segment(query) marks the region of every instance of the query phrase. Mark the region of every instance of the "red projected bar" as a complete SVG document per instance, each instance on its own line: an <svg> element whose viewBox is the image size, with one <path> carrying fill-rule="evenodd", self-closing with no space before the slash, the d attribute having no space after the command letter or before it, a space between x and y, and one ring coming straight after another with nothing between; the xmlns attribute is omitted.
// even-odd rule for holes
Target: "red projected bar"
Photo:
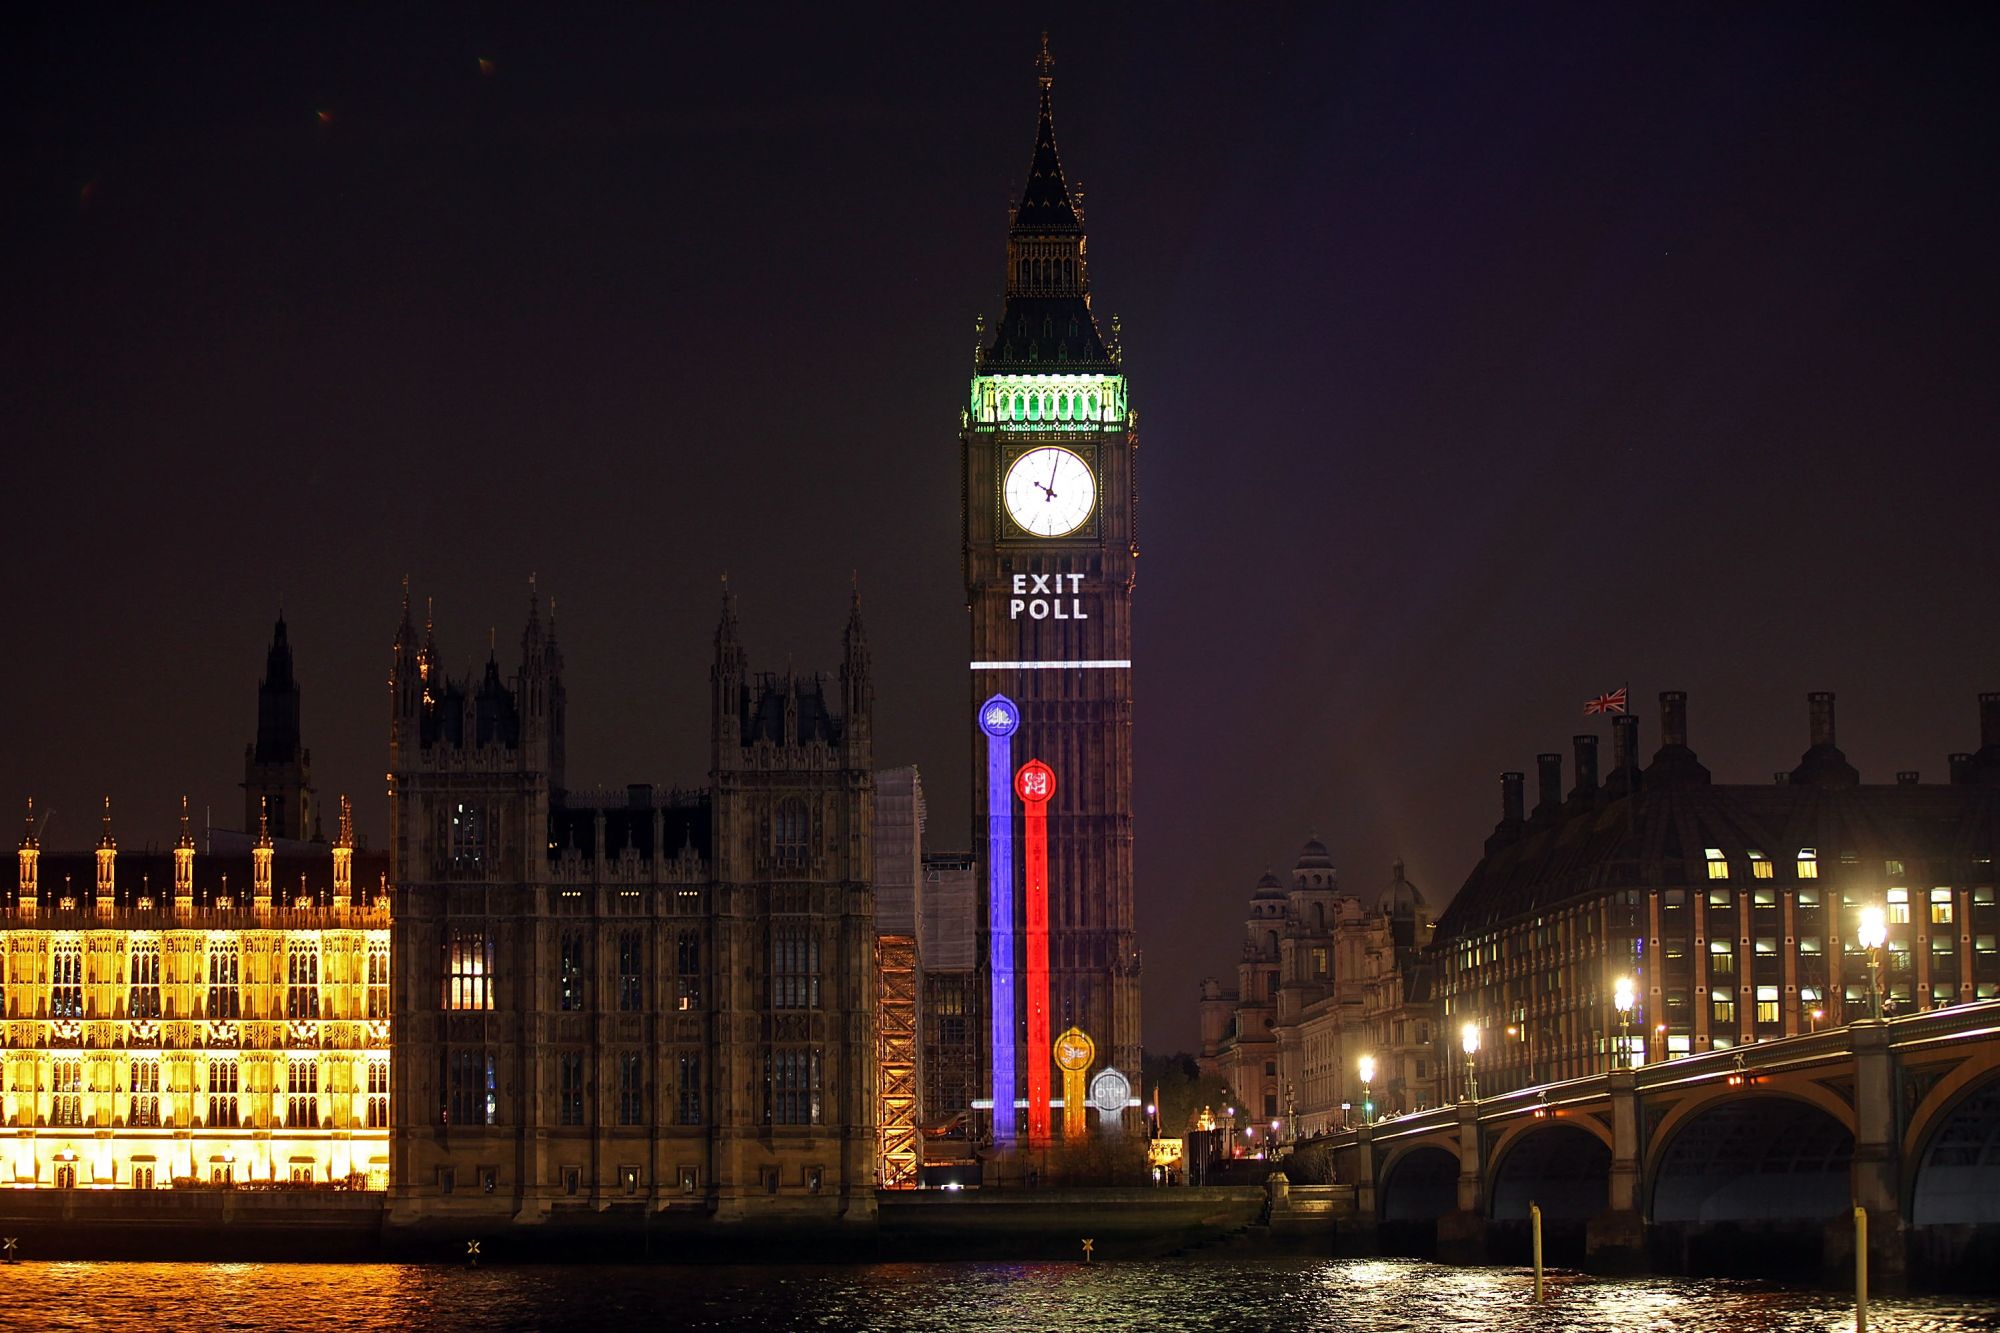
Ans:
<svg viewBox="0 0 2000 1333"><path fill-rule="evenodd" d="M1050 1137L1051 1042L1049 996L1048 859L1046 809L1056 787L1053 771L1039 759L1032 759L1016 773L1015 788L1024 805L1026 990L1026 1060L1029 1139L1035 1143L1046 1143Z"/></svg>

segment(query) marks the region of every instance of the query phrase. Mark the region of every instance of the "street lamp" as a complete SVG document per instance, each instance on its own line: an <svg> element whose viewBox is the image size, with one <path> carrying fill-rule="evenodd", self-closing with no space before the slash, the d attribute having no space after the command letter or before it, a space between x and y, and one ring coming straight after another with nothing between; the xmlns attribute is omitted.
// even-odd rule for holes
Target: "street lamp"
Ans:
<svg viewBox="0 0 2000 1333"><path fill-rule="evenodd" d="M1825 1016L1824 1008L1816 1007L1810 1011L1811 1023L1810 1031L1816 1032L1818 1022L1823 1020Z"/></svg>
<svg viewBox="0 0 2000 1333"><path fill-rule="evenodd" d="M1634 984L1631 976L1621 976L1615 981L1614 1006L1620 1016L1621 1028L1620 1046L1623 1068L1632 1068L1632 1053L1629 1036L1631 1015L1636 1002Z"/></svg>
<svg viewBox="0 0 2000 1333"><path fill-rule="evenodd" d="M1879 907L1870 906L1862 909L1856 936L1857 942L1868 952L1872 1017L1878 1020L1882 1018L1882 1002L1880 977L1881 951L1886 941L1886 923L1884 911Z"/></svg>
<svg viewBox="0 0 2000 1333"><path fill-rule="evenodd" d="M1373 1055L1363 1054L1358 1059L1358 1073L1364 1088L1364 1124L1372 1124L1372 1082L1375 1074L1376 1064Z"/></svg>
<svg viewBox="0 0 2000 1333"><path fill-rule="evenodd" d="M1461 1046L1466 1058L1466 1095L1469 1100L1477 1101L1475 1058L1480 1046L1479 1027L1474 1023L1468 1022L1461 1028Z"/></svg>

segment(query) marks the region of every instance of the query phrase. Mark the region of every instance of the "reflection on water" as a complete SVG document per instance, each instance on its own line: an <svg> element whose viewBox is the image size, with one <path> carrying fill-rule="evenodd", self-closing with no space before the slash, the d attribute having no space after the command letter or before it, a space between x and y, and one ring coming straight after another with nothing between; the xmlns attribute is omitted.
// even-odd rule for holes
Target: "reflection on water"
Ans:
<svg viewBox="0 0 2000 1333"><path fill-rule="evenodd" d="M1851 1330L1852 1308L1842 1294L1715 1280L1599 1280L1553 1274L1548 1304L1534 1307L1527 1273L1503 1269L1459 1269L1395 1260L1164 1262L1100 1264L922 1264L843 1267L453 1268L380 1265L21 1263L0 1269L0 1329L180 1329L427 1330L613 1328L898 1330L1243 1329L1544 1331L1647 1330L1701 1333ZM1869 1327L1896 1333L1943 1333L2000 1327L1990 1304L1948 1299L1877 1301Z"/></svg>

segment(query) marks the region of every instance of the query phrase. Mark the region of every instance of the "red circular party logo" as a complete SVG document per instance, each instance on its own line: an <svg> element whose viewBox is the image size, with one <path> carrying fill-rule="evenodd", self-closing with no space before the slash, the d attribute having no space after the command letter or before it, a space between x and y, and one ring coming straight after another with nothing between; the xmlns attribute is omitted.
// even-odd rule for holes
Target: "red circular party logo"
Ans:
<svg viewBox="0 0 2000 1333"><path fill-rule="evenodd" d="M1018 770L1015 781L1017 795L1023 802L1033 804L1045 803L1053 796L1056 786L1054 773L1046 764L1037 759L1031 759Z"/></svg>

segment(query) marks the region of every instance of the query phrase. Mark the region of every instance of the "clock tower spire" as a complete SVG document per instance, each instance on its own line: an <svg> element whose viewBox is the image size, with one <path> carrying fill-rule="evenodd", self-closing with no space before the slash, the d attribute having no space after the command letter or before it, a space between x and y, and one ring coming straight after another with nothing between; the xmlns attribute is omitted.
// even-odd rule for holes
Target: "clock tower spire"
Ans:
<svg viewBox="0 0 2000 1333"><path fill-rule="evenodd" d="M1045 39L1036 67L1041 101L1029 176L1007 233L1003 316L987 329L962 416L963 557L970 635L966 736L972 744L974 839L985 895L981 963L989 979L988 1072L996 1143L1019 1143L1051 1118L1011 1111L1017 1098L1047 1097L1054 1051L1028 1047L1028 1033L1077 1028L1095 1045L1094 1065L1081 1073L1095 1109L1066 1106L1059 1134L1116 1133L1139 1122L1124 1107L1140 1071L1139 962L1134 929L1131 608L1136 558L1137 417L1129 405L1121 358L1101 333L1092 307L1084 214L1064 175L1054 130L1052 59ZM981 727L997 697L1019 712L1005 751L1014 767L1038 760L1053 772L1052 797L1037 811L1046 840L1031 909L1023 812L1010 772L997 771L992 731ZM1047 942L1029 951L1045 909Z"/></svg>

